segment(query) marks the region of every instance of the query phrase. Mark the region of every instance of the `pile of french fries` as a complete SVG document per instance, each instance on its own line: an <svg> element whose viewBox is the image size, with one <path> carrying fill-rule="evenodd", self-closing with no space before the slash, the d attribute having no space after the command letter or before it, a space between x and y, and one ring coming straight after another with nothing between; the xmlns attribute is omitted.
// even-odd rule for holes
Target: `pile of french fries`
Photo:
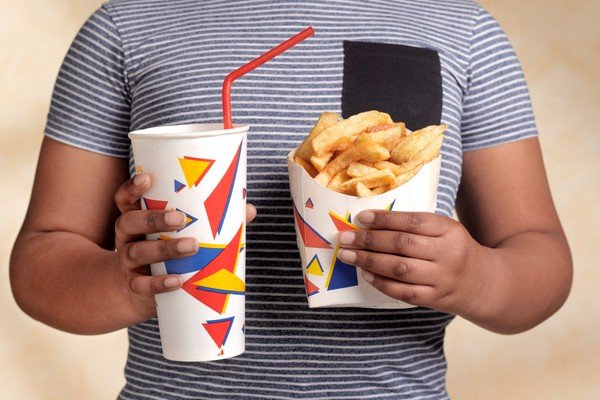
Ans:
<svg viewBox="0 0 600 400"><path fill-rule="evenodd" d="M439 154L447 125L430 126L414 132L408 131L403 122L394 122L388 114L377 111L368 111L343 119L336 113L326 112L322 113L312 130L298 148L294 156L294 161L305 169L307 173L323 186L340 193L363 197L381 194L398 187L409 181L418 173L422 166L436 158Z"/></svg>

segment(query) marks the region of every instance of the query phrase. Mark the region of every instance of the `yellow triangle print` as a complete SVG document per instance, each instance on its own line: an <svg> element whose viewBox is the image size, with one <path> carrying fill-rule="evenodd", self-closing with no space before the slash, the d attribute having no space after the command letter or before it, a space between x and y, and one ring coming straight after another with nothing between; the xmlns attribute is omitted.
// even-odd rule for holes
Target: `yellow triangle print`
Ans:
<svg viewBox="0 0 600 400"><path fill-rule="evenodd" d="M318 276L323 276L323 270L317 255L315 255L309 263L307 267L307 273L310 274Z"/></svg>
<svg viewBox="0 0 600 400"><path fill-rule="evenodd" d="M243 293L245 290L245 284L239 277L227 270L221 269L215 273L198 281L193 283L195 285L204 288L225 293Z"/></svg>
<svg viewBox="0 0 600 400"><path fill-rule="evenodd" d="M182 170L186 180L188 187L193 187L198 185L201 180L205 175L208 171L214 162L214 160L203 159L188 157L178 158Z"/></svg>

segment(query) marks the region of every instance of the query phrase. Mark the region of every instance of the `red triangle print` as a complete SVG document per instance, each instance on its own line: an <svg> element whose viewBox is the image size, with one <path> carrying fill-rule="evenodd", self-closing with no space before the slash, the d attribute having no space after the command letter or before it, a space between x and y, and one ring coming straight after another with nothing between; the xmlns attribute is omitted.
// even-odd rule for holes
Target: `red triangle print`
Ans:
<svg viewBox="0 0 600 400"><path fill-rule="evenodd" d="M168 201L156 200L155 199L143 198L144 203L148 211L149 210L165 210L168 203Z"/></svg>
<svg viewBox="0 0 600 400"><path fill-rule="evenodd" d="M305 276L304 278L305 284L306 293L308 297L318 293L319 292L319 288L314 284Z"/></svg>
<svg viewBox="0 0 600 400"><path fill-rule="evenodd" d="M202 324L215 343L220 349L226 342L231 329L234 317L224 318L224 319L208 321Z"/></svg>
<svg viewBox="0 0 600 400"><path fill-rule="evenodd" d="M310 198L309 197L305 204L305 207L311 209L315 208L314 207L314 204Z"/></svg>
<svg viewBox="0 0 600 400"><path fill-rule="evenodd" d="M225 311L229 294L202 290L197 286L194 283L217 272L222 269L235 273L237 265L242 234L244 225L242 223L237 233L230 243L211 261L202 269L185 281L182 287L185 291L208 307L221 314Z"/></svg>
<svg viewBox="0 0 600 400"><path fill-rule="evenodd" d="M325 239L304 220L297 210L297 209L294 203L294 214L299 231L304 243L305 247L326 248L332 248L331 244Z"/></svg>
<svg viewBox="0 0 600 400"><path fill-rule="evenodd" d="M234 186L242 149L243 141L242 141L227 170L222 178L213 191L205 201L204 203L207 215L213 236L216 238L217 234L221 231L232 195L232 191Z"/></svg>

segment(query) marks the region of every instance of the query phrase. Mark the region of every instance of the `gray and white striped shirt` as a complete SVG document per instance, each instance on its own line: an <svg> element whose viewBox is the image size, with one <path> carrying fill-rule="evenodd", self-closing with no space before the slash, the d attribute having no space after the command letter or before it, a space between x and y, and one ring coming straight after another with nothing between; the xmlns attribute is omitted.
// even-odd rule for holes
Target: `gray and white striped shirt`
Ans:
<svg viewBox="0 0 600 400"><path fill-rule="evenodd" d="M408 79L404 73L384 68L367 71L374 79L387 79L402 89L396 93L403 106L396 111L418 118L424 107L409 108L423 94L440 93L439 121L450 125L444 143L437 212L451 217L460 180L462 153L537 135L526 84L516 55L496 21L477 4L467 0L280 0L196 0L117 0L104 4L84 25L68 52L57 79L45 133L53 139L102 154L131 159L128 131L160 125L221 121L220 90L225 74L311 24L316 35L236 82L233 91L234 122L251 126L248 138L248 201L256 205L259 217L247 229L247 351L239 357L207 363L178 363L163 359L156 319L129 328L130 349L125 373L127 381L119 399L447 399L445 387L444 329L454 316L423 308L403 310L339 309L308 309L295 237L285 155L302 140L322 111L342 111L345 96L357 96L346 92L345 79L357 70L344 68L344 41L394 44L394 53L418 77L422 60L418 50L433 49L439 57L438 79ZM374 54L376 63L387 64L387 54ZM365 94L376 101L378 92Z"/></svg>

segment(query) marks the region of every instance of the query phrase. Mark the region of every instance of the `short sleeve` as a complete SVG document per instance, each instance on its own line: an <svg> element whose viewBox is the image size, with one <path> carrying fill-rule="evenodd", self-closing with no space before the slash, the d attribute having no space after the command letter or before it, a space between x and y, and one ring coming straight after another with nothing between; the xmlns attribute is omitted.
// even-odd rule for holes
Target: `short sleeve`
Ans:
<svg viewBox="0 0 600 400"><path fill-rule="evenodd" d="M463 100L463 111L461 123L461 131L463 151L469 151L536 136L538 133L532 109L530 96L521 66L514 50L504 32L497 22L487 11L480 9L475 24L470 47L471 56L468 87Z"/></svg>
<svg viewBox="0 0 600 400"><path fill-rule="evenodd" d="M107 9L102 7L87 20L77 35L66 55L57 78L53 93L45 131L45 135L61 142L97 153L123 158L128 157L130 142L127 136L129 129L130 103L126 77L124 55L119 33Z"/></svg>

